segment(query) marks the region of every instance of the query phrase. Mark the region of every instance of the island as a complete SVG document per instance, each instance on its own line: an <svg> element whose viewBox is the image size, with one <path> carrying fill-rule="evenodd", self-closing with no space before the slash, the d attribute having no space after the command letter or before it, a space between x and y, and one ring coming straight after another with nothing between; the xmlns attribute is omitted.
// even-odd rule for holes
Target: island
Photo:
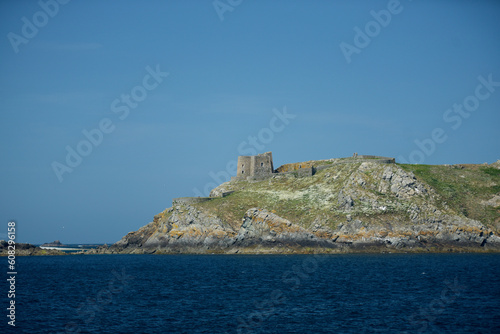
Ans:
<svg viewBox="0 0 500 334"><path fill-rule="evenodd" d="M43 248L58 247L63 247L67 246L63 244L58 240L56 240L50 243L45 243L40 246L43 250Z"/></svg>
<svg viewBox="0 0 500 334"><path fill-rule="evenodd" d="M259 155L238 157L237 176L212 190L209 197L183 197L173 199L172 205L154 217L152 222L128 234L114 244L89 250L88 254L237 254L345 253L360 252L500 252L500 161L490 164L430 165L398 164L394 158L355 154L351 157L309 161L286 164L274 169L271 151Z"/></svg>

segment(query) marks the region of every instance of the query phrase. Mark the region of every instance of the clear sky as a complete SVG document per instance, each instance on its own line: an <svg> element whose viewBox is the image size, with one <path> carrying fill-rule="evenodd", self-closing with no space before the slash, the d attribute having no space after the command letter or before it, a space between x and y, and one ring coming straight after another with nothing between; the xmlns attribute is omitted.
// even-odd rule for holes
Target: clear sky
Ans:
<svg viewBox="0 0 500 334"><path fill-rule="evenodd" d="M25 1L0 1L0 108L0 238L6 238L8 220L17 220L17 242L43 243L58 239L65 243L111 243L151 221L154 215L170 206L173 197L206 195L206 190L227 178L238 155L273 151L275 166L291 162L350 156L354 153L396 157L398 161L429 164L490 163L500 159L500 1L392 1L266 1L262 0L136 1L59 0Z"/></svg>

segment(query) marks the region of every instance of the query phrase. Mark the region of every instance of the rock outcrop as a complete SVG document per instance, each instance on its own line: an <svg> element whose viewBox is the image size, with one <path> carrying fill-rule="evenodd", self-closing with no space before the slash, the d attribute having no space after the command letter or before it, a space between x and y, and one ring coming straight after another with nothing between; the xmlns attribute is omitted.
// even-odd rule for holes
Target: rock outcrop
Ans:
<svg viewBox="0 0 500 334"><path fill-rule="evenodd" d="M15 243L15 256L27 256L50 255L65 255L65 253L59 250L55 250L41 249L40 247L27 243ZM0 256L9 256L9 248L8 242L4 240L0 240Z"/></svg>

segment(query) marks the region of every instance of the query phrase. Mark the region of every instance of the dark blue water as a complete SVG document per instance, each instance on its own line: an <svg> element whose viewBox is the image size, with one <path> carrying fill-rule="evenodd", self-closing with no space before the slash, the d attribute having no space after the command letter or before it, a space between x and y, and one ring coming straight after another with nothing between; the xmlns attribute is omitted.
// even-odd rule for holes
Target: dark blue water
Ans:
<svg viewBox="0 0 500 334"><path fill-rule="evenodd" d="M500 255L455 254L451 255L428 255L247 256L205 256L183 255L175 256L119 255L39 257L17 257L18 271L16 285L16 332L23 333L500 333ZM11 332L6 316L7 311L3 311L2 332ZM8 301L4 293L5 306Z"/></svg>

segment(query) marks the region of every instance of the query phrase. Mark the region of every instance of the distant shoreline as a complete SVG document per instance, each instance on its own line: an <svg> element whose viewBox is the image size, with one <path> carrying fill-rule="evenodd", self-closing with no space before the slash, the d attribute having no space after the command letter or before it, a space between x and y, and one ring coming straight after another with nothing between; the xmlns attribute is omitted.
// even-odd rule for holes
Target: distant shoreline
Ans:
<svg viewBox="0 0 500 334"><path fill-rule="evenodd" d="M41 245L26 243L15 243L15 256L35 256L56 255L83 254L92 249L103 247L107 244L71 244L59 246L42 246L46 244ZM6 241L0 239L0 256L8 256L8 245Z"/></svg>
<svg viewBox="0 0 500 334"><path fill-rule="evenodd" d="M257 256L262 255L323 255L372 254L500 254L500 249L496 248L470 247L458 247L455 245L438 245L425 248L418 247L410 248L390 249L381 245L367 245L363 247L358 246L356 247L348 246L336 248L308 247L299 247L295 248L287 247L282 248L278 247L263 247L260 245L254 245L254 247L244 247L240 248L204 250L199 249L183 250L176 250L144 248L139 247L125 251L119 249L112 245L103 244L79 245L82 246L93 246L88 248L76 247L72 244L61 247L41 247L36 245L23 243L18 243L16 246L16 256L42 256L65 255L180 255L253 255ZM8 256L8 251L0 240L0 256Z"/></svg>

